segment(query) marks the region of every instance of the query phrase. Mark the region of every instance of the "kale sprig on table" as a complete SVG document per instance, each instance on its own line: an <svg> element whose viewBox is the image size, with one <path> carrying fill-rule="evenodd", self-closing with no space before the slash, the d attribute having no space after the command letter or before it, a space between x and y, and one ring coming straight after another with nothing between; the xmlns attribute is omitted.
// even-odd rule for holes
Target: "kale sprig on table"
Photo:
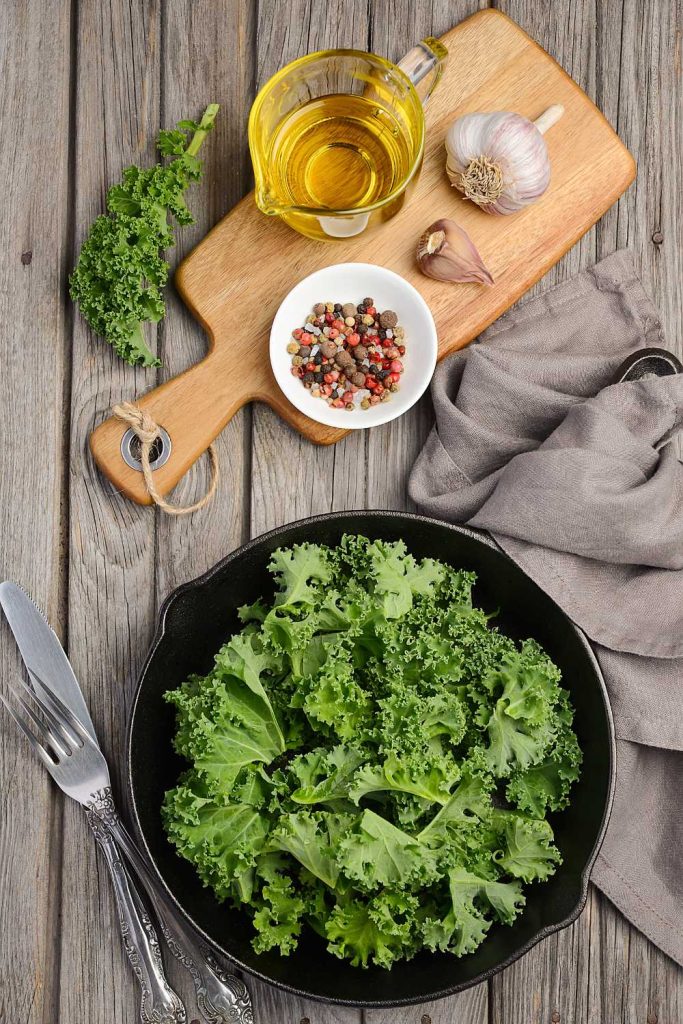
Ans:
<svg viewBox="0 0 683 1024"><path fill-rule="evenodd" d="M101 215L94 222L81 250L77 265L70 278L70 295L93 330L112 344L119 356L133 365L154 366L161 364L146 344L143 326L145 322L157 322L165 315L163 289L167 281L169 266L161 253L175 243L168 214L180 225L190 225L194 220L184 200L185 189L201 179L201 165L197 153L207 133L212 129L219 106L211 103L206 109L200 121L180 121L175 130L161 130L157 140L157 147L162 156L173 157L169 162L144 170L134 165L124 170L121 183L110 188L107 197L108 215Z"/></svg>
<svg viewBox="0 0 683 1024"><path fill-rule="evenodd" d="M536 642L527 639L520 647L489 625L486 614L471 604L474 575L429 559L417 562L403 545L346 535L337 549L307 544L274 552L270 565L278 587L272 608L260 602L239 611L245 627L221 648L207 677L194 677L166 697L177 709L176 748L192 765L166 797L162 813L168 837L220 899L250 911L255 928L254 949L291 953L305 924L323 936L330 952L363 967L372 962L386 968L424 948L462 955L476 950L494 921L510 924L525 904L524 885L548 878L561 860L546 813L564 808L581 763L567 692L559 686L560 672Z"/></svg>

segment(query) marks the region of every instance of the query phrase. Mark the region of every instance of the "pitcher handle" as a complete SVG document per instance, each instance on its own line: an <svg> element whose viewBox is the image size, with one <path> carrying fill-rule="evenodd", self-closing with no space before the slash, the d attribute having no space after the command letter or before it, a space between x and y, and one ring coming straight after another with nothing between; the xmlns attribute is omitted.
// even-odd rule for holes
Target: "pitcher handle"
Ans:
<svg viewBox="0 0 683 1024"><path fill-rule="evenodd" d="M448 51L441 41L432 37L428 37L413 47L397 65L404 73L415 87L424 106L428 100L442 76L448 56Z"/></svg>

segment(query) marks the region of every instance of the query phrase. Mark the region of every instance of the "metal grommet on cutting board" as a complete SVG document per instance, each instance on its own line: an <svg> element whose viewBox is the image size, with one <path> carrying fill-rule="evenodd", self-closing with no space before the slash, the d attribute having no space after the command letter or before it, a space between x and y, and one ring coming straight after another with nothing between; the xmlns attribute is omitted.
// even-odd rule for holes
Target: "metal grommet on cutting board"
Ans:
<svg viewBox="0 0 683 1024"><path fill-rule="evenodd" d="M123 435L121 442L121 456L129 467L139 472L143 472L140 454L141 444L139 437L132 428L128 428ZM152 444L150 450L150 467L152 471L156 471L167 463L172 451L172 444L170 436L163 427L158 427L158 435Z"/></svg>

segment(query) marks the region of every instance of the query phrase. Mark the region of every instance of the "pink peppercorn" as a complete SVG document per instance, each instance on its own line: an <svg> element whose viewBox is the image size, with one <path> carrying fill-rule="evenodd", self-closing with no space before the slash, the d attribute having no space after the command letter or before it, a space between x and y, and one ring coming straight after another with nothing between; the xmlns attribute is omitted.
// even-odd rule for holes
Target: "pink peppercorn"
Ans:
<svg viewBox="0 0 683 1024"><path fill-rule="evenodd" d="M340 331L335 328L331 328L329 333L329 337L332 341L333 340L339 336L339 332Z"/></svg>
<svg viewBox="0 0 683 1024"><path fill-rule="evenodd" d="M390 368L393 373L401 373L403 370L403 365L401 361L397 359L391 361Z"/></svg>
<svg viewBox="0 0 683 1024"><path fill-rule="evenodd" d="M303 329L298 328L294 330L293 329L292 336L297 340L301 339L303 333Z"/></svg>
<svg viewBox="0 0 683 1024"><path fill-rule="evenodd" d="M402 357L405 353L406 349L404 345L399 345L401 346L398 346L399 353Z"/></svg>
<svg viewBox="0 0 683 1024"><path fill-rule="evenodd" d="M340 399L336 399L331 403L333 408L343 408L344 404L344 402Z"/></svg>
<svg viewBox="0 0 683 1024"><path fill-rule="evenodd" d="M305 345L309 345L313 340L314 336L309 333L304 331L301 336L301 340Z"/></svg>
<svg viewBox="0 0 683 1024"><path fill-rule="evenodd" d="M389 380L395 383L399 381L400 379L400 374L397 372L392 372L389 376Z"/></svg>
<svg viewBox="0 0 683 1024"><path fill-rule="evenodd" d="M360 341L360 335L354 332L349 334L347 339L348 343L352 348L358 345Z"/></svg>
<svg viewBox="0 0 683 1024"><path fill-rule="evenodd" d="M339 319L335 319L333 322L333 327L339 331L343 330L345 326L345 324L343 320Z"/></svg>

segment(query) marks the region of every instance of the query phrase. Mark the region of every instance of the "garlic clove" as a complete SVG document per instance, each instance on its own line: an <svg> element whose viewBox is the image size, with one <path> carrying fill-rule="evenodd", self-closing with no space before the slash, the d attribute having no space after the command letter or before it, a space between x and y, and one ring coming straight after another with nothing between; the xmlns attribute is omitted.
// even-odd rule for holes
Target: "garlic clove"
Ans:
<svg viewBox="0 0 683 1024"><path fill-rule="evenodd" d="M563 108L558 104L547 109L535 122L512 112L474 113L459 117L450 127L446 135L447 173L452 184L468 198L488 213L501 214L513 213L538 199L547 189L550 179L550 163L543 134L562 116Z"/></svg>
<svg viewBox="0 0 683 1024"><path fill-rule="evenodd" d="M423 273L434 279L447 282L477 282L491 286L495 280L485 266L478 251L466 231L451 219L440 219L433 223L420 237L417 250L417 258Z"/></svg>

